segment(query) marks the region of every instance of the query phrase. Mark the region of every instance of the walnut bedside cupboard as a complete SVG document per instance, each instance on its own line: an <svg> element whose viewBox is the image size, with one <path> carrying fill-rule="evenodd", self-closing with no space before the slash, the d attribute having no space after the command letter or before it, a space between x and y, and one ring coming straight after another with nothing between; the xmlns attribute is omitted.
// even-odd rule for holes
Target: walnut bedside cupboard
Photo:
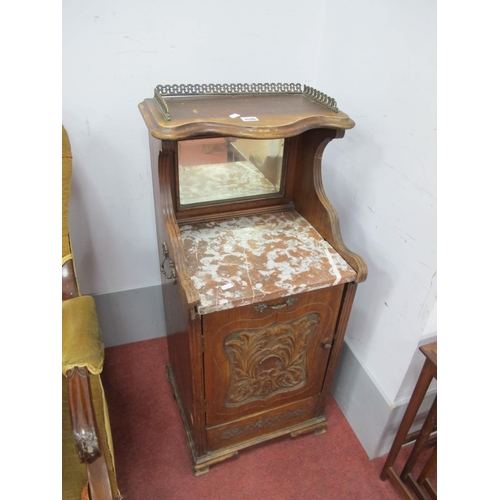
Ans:
<svg viewBox="0 0 500 500"><path fill-rule="evenodd" d="M166 318L169 359L167 373L181 412L196 476L208 471L210 466L237 454L238 450L283 435L326 431L325 400L331 385L358 282L366 280L367 270L364 260L347 249L342 240L337 214L324 193L321 177L322 152L331 139L340 139L355 123L337 108L335 100L316 90L300 84L209 84L205 85L160 85L138 106L149 132L159 258Z"/></svg>

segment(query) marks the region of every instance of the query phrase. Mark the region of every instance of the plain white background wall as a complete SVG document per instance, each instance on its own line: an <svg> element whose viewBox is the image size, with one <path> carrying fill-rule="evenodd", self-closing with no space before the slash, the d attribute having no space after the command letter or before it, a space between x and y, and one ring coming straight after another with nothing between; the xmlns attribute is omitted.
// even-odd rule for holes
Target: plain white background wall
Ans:
<svg viewBox="0 0 500 500"><path fill-rule="evenodd" d="M302 82L335 97L340 107L358 123L342 140L332 142L325 152L324 182L326 192L339 212L344 239L351 249L366 258L369 268L369 281L360 285L346 340L391 403L395 401L401 385L435 304L436 241L435 130L435 3L431 0L400 2L389 0L374 3L367 0L329 2L325 0L237 3L224 0L213 2L125 2L116 0L80 2L68 0L63 3L63 121L69 133L75 158L70 218L75 256L78 260L82 288L85 293L107 293L159 284L147 132L136 105L146 97L151 97L156 83Z"/></svg>
<svg viewBox="0 0 500 500"><path fill-rule="evenodd" d="M435 316L430 316L436 304L436 191L437 187L436 166L436 4L434 0L383 0L376 2L360 0L352 2L327 2L326 18L332 21L332 29L325 30L317 86L334 97L357 124L342 140L332 141L325 151L323 177L326 193L339 213L342 233L347 245L366 259L369 271L368 280L359 286L346 336L349 346L382 389L390 403L410 395L418 372L414 370L400 392L400 386L422 337L436 333ZM421 355L415 358L416 364L424 359Z"/></svg>
<svg viewBox="0 0 500 500"><path fill-rule="evenodd" d="M297 82L312 85L319 63L319 51L325 3L321 0L305 3L298 0L274 2L261 0L245 3L222 0L214 2L197 2L144 0L140 2L119 0L89 1L66 0L63 5L63 121L69 133L74 159L73 187L70 212L74 251L79 263L81 285L84 293L103 293L141 287L159 283L147 130L137 107L144 98L152 96L156 84L179 83Z"/></svg>

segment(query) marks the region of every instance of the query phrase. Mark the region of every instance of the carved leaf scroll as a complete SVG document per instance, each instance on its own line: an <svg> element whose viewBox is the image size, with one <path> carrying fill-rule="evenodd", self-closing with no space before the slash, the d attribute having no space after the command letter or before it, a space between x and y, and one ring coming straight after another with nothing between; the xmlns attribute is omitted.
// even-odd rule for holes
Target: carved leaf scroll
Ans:
<svg viewBox="0 0 500 500"><path fill-rule="evenodd" d="M234 332L227 337L225 343L226 352L230 363L231 380L225 403L227 407L236 406L257 400L265 400L276 394L294 390L304 385L306 381L306 353L311 338L319 323L319 313L310 313L297 319L287 322L274 324L268 327L259 329L247 329Z"/></svg>

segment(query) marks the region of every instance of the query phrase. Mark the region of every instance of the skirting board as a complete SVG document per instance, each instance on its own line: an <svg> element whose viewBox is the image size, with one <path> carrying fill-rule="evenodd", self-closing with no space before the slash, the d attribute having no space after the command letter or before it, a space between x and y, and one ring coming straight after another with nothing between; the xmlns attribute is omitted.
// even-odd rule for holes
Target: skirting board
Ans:
<svg viewBox="0 0 500 500"><path fill-rule="evenodd" d="M103 294L95 294L94 296L104 346L108 347L156 338L165 336L165 323L161 285L145 287Z"/></svg>
<svg viewBox="0 0 500 500"><path fill-rule="evenodd" d="M391 405L368 372L352 351L347 342L345 342L341 352L338 368L332 386L332 394L368 456L370 460L388 453L407 406L409 399L400 402L396 405ZM418 413L411 431L419 429L422 424L435 396L436 390L429 390Z"/></svg>

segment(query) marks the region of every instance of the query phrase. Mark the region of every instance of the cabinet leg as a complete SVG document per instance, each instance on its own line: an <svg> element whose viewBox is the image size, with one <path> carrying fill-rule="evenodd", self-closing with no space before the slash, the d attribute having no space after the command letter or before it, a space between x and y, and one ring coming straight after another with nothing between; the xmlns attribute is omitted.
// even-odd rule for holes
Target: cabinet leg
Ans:
<svg viewBox="0 0 500 500"><path fill-rule="evenodd" d="M239 453L236 449L232 451L227 451L213 452L205 456L198 459L195 459L195 463L193 467L193 471L195 476L203 475L208 472L211 466L216 464L222 461L234 457Z"/></svg>
<svg viewBox="0 0 500 500"><path fill-rule="evenodd" d="M325 433L327 429L327 426L326 419L323 417L321 421L301 429L290 433L291 437L293 438L300 435L309 433L314 432L315 435L319 435Z"/></svg>
<svg viewBox="0 0 500 500"><path fill-rule="evenodd" d="M318 436L319 435L326 433L327 429L325 428L321 429L318 429L314 431L314 435Z"/></svg>
<svg viewBox="0 0 500 500"><path fill-rule="evenodd" d="M205 474L209 472L210 466L206 466L198 468L194 467L193 470L195 476L199 476Z"/></svg>

